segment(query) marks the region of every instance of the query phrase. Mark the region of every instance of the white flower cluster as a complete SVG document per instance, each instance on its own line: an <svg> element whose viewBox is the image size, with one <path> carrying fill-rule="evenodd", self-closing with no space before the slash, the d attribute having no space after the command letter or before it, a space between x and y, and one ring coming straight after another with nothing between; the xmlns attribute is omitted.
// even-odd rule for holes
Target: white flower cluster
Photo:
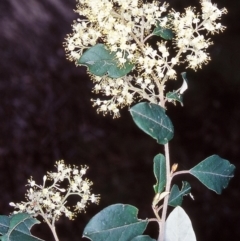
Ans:
<svg viewBox="0 0 240 241"><path fill-rule="evenodd" d="M98 108L98 112L109 113L113 113L114 117L119 116L119 109L125 106L129 106L136 98L148 100L150 102L159 104L164 108L166 99L164 92L167 79L176 79L176 75L175 66L186 61L189 67L195 69L199 68L203 64L207 63L210 58L206 50L211 43L202 32L217 33L225 28L218 21L222 15L226 13L226 9L218 9L216 5L212 4L210 0L201 0L202 13L197 13L195 8L188 7L183 14L172 10L167 11L168 5L167 3L160 4L158 0L151 3L146 3L136 0L77 0L78 3L76 12L81 16L73 25L73 33L67 36L66 42L64 43L68 58L77 64L84 50L103 42L110 51L115 53L120 67L124 68L124 64L127 62L133 63L135 67L132 72L121 78L113 79L106 75L102 77L91 75L92 80L95 84L93 91L107 96L108 100L92 100ZM149 39L155 35L154 30L160 27L164 30L168 29L173 32L172 46L170 41L165 41L160 37L156 37L156 45L152 46ZM176 52L173 56L169 55L173 53L172 48L175 48Z"/></svg>
<svg viewBox="0 0 240 241"><path fill-rule="evenodd" d="M180 12L173 12L171 15L173 18L172 22L174 31L176 35L175 39L177 48L183 53L187 53L186 60L190 68L196 69L204 63L208 62L210 58L206 52L206 49L213 43L203 35L199 33L203 30L213 33L217 33L224 30L226 28L219 23L215 22L221 18L222 14L228 13L225 8L220 10L216 6L212 4L210 0L201 0L202 9L202 13L201 15L195 12L195 9L190 7L186 9L184 14L180 15Z"/></svg>
<svg viewBox="0 0 240 241"><path fill-rule="evenodd" d="M27 202L15 203L11 202L10 205L14 207L17 210L13 212L16 213L26 212L33 216L41 216L49 223L54 223L63 214L70 219L74 218L77 212L84 211L89 202L98 203L100 199L98 195L91 194L90 188L92 184L88 179L83 179L83 177L86 173L88 167L86 166L79 168L75 166L71 167L66 165L63 160L56 162L57 172L50 172L45 176L43 178L43 185L37 185L34 180L30 178L27 185L30 187L26 194ZM74 210L72 210L66 206L67 198L72 195L76 195L80 197L81 200L77 203ZM66 182L67 179L68 185L66 189L62 187L64 181ZM47 181L51 181L52 185L46 185Z"/></svg>

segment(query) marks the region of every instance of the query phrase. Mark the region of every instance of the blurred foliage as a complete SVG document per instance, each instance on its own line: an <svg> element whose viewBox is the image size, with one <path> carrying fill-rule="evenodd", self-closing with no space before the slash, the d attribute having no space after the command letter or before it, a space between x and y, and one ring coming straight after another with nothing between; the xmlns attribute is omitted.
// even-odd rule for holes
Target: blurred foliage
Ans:
<svg viewBox="0 0 240 241"><path fill-rule="evenodd" d="M163 150L160 146L135 126L127 109L122 111L122 117L114 120L97 114L90 101L92 85L85 73L85 68L77 68L66 59L62 43L66 35L71 32L71 22L78 17L72 10L75 6L75 1L47 0L19 1L11 0L0 2L0 25L1 31L0 46L0 171L1 192L0 213L6 215L13 210L7 205L11 201L18 202L24 199L26 180L32 175L40 184L46 171L52 170L56 160L62 159L71 164L86 164L90 166L90 179L94 181L94 193L100 193L102 198L99 206L90 206L86 214L81 214L74 223L63 219L59 221L58 229L62 240L78 240L87 221L97 212L108 205L118 202L133 204L140 209L139 218L152 217L151 203L154 193L152 186L155 182L153 171L153 157ZM217 5L229 9L229 14L222 20L228 27L224 33L213 37L215 43L210 50L212 61L196 73L187 69L187 77L189 81L189 88L183 98L184 108L177 104L177 107L169 106L167 113L171 119L175 128L175 136L170 144L172 162L179 162L179 169L191 168L205 157L216 153L227 159L237 167L235 178L230 182L230 186L219 196L207 190L193 178L186 176L185 180L190 182L195 201L188 199L184 200L183 207L192 219L198 240L231 240L240 240L240 231L236 228L240 223L240 210L236 201L240 196L238 184L240 180L238 160L240 156L240 106L239 102L240 80L240 45L240 23L238 19L240 1L219 0ZM34 229L40 238L51 240L51 234L43 223ZM183 0L185 1L170 0L170 4L178 10L189 5L197 5L198 1ZM181 66L179 73L186 70ZM180 74L178 80L182 82ZM151 230L154 234L154 226ZM66 221L65 225L60 225Z"/></svg>

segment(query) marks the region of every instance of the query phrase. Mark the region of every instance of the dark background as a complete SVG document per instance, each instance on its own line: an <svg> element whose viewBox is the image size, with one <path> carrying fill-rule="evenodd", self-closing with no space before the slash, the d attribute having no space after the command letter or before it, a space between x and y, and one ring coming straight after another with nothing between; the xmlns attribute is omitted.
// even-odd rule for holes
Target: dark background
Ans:
<svg viewBox="0 0 240 241"><path fill-rule="evenodd" d="M153 217L151 206L155 181L152 171L152 161L154 156L162 151L162 147L135 126L127 109L123 110L121 118L113 120L108 116L97 115L89 100L95 96L91 93L92 84L87 76L84 68L76 68L74 64L67 61L62 44L66 35L71 32L72 21L78 17L73 11L75 0L0 0L0 194L0 213L7 216L13 209L7 204L11 201L18 202L23 201L28 177L33 176L38 183L42 183L42 177L47 171L54 170L55 160L63 159L68 163L79 165L89 164L88 176L94 183L93 192L102 194L100 206L90 205L86 214L80 214L76 221L72 222L62 218L58 223L60 240L80 240L84 227L91 217L103 208L113 203L127 203L139 207L139 218ZM218 0L218 6L227 8L229 12L221 21L228 27L223 34L213 36L214 44L210 49L212 61L197 72L187 69L187 76L189 80L189 88L184 97L184 106L168 107L168 114L172 120L175 128L175 138L170 142L171 160L179 163L179 170L188 169L212 154L217 154L233 163L237 168L234 178L220 196L207 189L191 176L182 176L175 181L188 180L191 184L195 202L186 196L183 206L192 220L198 241L227 240L240 240L240 213L239 202L240 196L239 187L240 175L239 170L240 146L240 105L239 101L240 85L240 21L239 16L240 0ZM34 226L33 233L46 240L53 240L52 236L45 224ZM190 5L198 5L198 1L171 0L170 5L178 10ZM157 226L151 225L148 230L154 238L157 233ZM185 67L181 66L180 71L185 71Z"/></svg>

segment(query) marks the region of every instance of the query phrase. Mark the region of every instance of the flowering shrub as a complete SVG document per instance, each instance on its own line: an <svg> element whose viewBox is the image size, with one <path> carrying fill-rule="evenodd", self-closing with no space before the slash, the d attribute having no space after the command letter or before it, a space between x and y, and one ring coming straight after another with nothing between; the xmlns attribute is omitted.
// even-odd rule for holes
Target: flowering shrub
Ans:
<svg viewBox="0 0 240 241"><path fill-rule="evenodd" d="M94 65L90 61L86 62L82 62L80 57L84 55L85 51L95 45L100 43L104 43L104 48L113 54L120 69L128 68L128 64L132 66L132 71L123 76L115 76L114 80L108 71L100 75L94 74L90 71L91 78L94 83L93 93L101 93L107 97L103 100L97 99L92 100L98 111L105 113L113 113L114 117L118 117L120 108L131 105L134 100L139 100L144 99L152 103L158 104L165 108L165 102L170 100L166 96L162 96L163 90L165 90L167 80L177 78L175 67L180 64L187 63L188 67L196 70L207 63L210 59L206 49L213 43L204 33L218 33L226 28L219 21L222 15L228 12L225 8L220 9L208 0L201 0L201 8L202 12L198 13L194 7L188 7L182 14L172 9L168 10L168 4L155 1L151 3L145 3L135 0L102 0L97 2L93 0L87 0L83 1L78 1L76 12L82 17L73 23L73 33L68 36L65 43L68 58L77 64ZM157 38L153 48L151 40L152 36L159 36L163 38ZM105 64L111 66L113 63L107 62Z"/></svg>
<svg viewBox="0 0 240 241"><path fill-rule="evenodd" d="M178 89L167 92L167 81L177 79L176 65L185 64L189 68L196 70L207 64L210 59L207 49L212 43L208 35L221 32L226 28L219 22L223 14L227 13L226 8L220 9L209 0L201 0L201 13L197 11L195 7L186 8L184 14L169 8L167 3L160 4L159 2L146 3L136 0L77 0L77 7L76 11L81 16L73 24L73 33L68 35L64 44L69 59L79 65L87 66L89 75L94 83L93 92L103 94L104 99L93 99L93 105L97 107L97 111L105 114L109 113L116 117L120 116L119 110L125 106L131 106L134 102L140 102L130 108L130 113L136 125L160 144L164 146L164 155L160 153L155 156L153 162L153 171L157 182L153 187L154 191L153 200L151 205L155 217L143 220L137 218L138 209L128 204L115 204L105 208L93 217L84 229L83 236L93 241L113 241L118 240L141 241L155 241L151 237L143 234L149 222L157 222L159 226L159 232L158 241L195 241L196 237L189 217L181 207L185 195L192 197L190 184L184 180L180 188L172 182L175 176L183 174L189 174L196 177L203 185L220 195L234 174L235 166L217 155L213 155L203 160L197 165L188 170L178 170L178 163L170 163L169 142L174 137L174 130L172 122L166 113L166 106L167 102L183 104L182 95L188 89L186 72L181 73L183 82ZM88 167L77 168L66 165L62 160L56 163L57 171L48 173L43 179L43 185L37 185L31 177L28 181L29 190L26 195L27 201L19 203L10 203L15 209L14 215L0 217L0 228L3 240L10 240L16 233L18 241L28 240L35 241L40 240L31 235L29 230L33 224L37 223L35 217L41 216L50 228L56 241L59 241L55 228L55 222L63 214L72 220L78 212L84 211L89 202L98 203L99 195L90 194L91 181L82 178ZM67 198L72 195L76 195L80 198L73 210L66 206ZM64 181L68 181L68 187L61 187ZM169 206L173 210L167 216Z"/></svg>
<svg viewBox="0 0 240 241"><path fill-rule="evenodd" d="M116 117L120 117L120 109L126 106L130 106L135 102L141 102L130 108L130 112L134 121L139 128L163 145L165 154L157 154L154 159L154 172L157 182L154 188L155 195L151 206L156 218L145 220L137 219L137 209L129 205L118 204L107 207L91 219L84 231L84 236L94 241L105 240L136 240L149 241L153 239L148 236L142 235L148 223L155 220L160 226L158 241L169 241L180 240L195 241L196 239L190 219L181 207L184 195L191 195L191 185L184 180L181 188L172 183L174 176L182 174L190 174L194 176L208 188L219 194L228 184L233 175L235 167L226 160L216 155L210 156L189 170L177 171L178 164L170 165L169 142L174 137L174 130L172 122L166 114L166 106L167 102L183 104L182 95L188 88L186 72L181 73L184 82L178 89L167 92L167 82L179 78L175 68L182 63L195 71L209 62L210 57L207 51L209 46L213 44L208 35L222 32L225 28L220 22L222 15L228 13L225 8L220 9L209 0L200 0L201 12L197 11L195 7L189 7L182 13L169 9L169 5L165 2L152 1L151 3L135 0L102 0L97 2L93 0L78 1L76 12L81 16L73 25L73 33L68 35L64 44L69 59L79 65L87 66L89 74L94 84L93 91L97 94L102 94L104 98L92 99L93 105L98 107L96 112L109 113ZM167 216L167 211L169 206L176 208Z"/></svg>
<svg viewBox="0 0 240 241"><path fill-rule="evenodd" d="M27 201L19 203L14 203L12 202L9 204L15 208L14 214L21 213L26 213L33 217L41 216L48 225L53 233L55 240L59 240L58 239L55 229L55 223L63 214L71 220L75 217L77 213L85 210L89 202L98 204L100 198L99 195L91 194L91 188L92 182L85 178L84 180L83 176L85 175L88 168L87 166L81 167L66 165L63 160L56 162L57 172L48 172L43 178L43 185L38 185L31 177L28 181L29 190L27 190L26 197ZM75 205L73 210L70 209L70 207L66 206L68 197L73 195L77 195L81 199ZM66 188L63 187L64 181L69 182ZM52 184L47 185L49 180Z"/></svg>

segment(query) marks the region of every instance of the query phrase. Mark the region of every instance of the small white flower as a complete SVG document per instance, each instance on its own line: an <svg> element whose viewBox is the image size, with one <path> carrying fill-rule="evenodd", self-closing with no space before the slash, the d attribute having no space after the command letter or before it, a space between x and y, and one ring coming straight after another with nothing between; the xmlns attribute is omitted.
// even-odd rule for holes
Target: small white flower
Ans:
<svg viewBox="0 0 240 241"><path fill-rule="evenodd" d="M79 170L75 168L76 169L73 169L72 173L74 174L72 175L77 175L79 172Z"/></svg>
<svg viewBox="0 0 240 241"><path fill-rule="evenodd" d="M90 186L89 188L89 183L85 182L83 182L81 189L84 191L82 192L87 192L85 191L89 190Z"/></svg>
<svg viewBox="0 0 240 241"><path fill-rule="evenodd" d="M172 58L171 61L172 64L175 65L177 64L178 60L177 58Z"/></svg>
<svg viewBox="0 0 240 241"><path fill-rule="evenodd" d="M84 166L82 169L81 167L80 173L81 175L85 175L87 170L86 166L85 168Z"/></svg>
<svg viewBox="0 0 240 241"><path fill-rule="evenodd" d="M74 213L65 206L67 198L72 195L75 195L81 198L80 203L85 203L81 207L83 210L91 199L95 196L90 191L90 187L92 184L88 179L82 180L82 176L85 174L88 167L87 166L81 167L80 173L78 168L65 165L64 161L63 160L56 162L57 173L49 172L43 179L44 184L47 179L54 182L47 187L43 186L34 183L33 188L29 185L30 187L27 191L26 196L27 202L16 203L10 202L9 205L15 208L14 213L22 212L26 212L34 216L42 216L44 220L50 222L53 218L57 220L63 213L70 219L74 218ZM67 190L61 187L62 181L67 180L69 181L69 186ZM28 179L28 183L33 183L32 179ZM95 195L97 200L99 200L99 197ZM80 211L76 207L76 212ZM97 201L94 203L98 203Z"/></svg>
<svg viewBox="0 0 240 241"><path fill-rule="evenodd" d="M204 32L217 33L225 29L219 21L222 15L227 12L225 8L220 9L209 0L200 0L202 12L198 14L195 7L189 7L185 9L184 13L177 12L173 9L168 11L168 4L157 1L153 1L150 3L140 2L137 0L112 1L106 0L101 1L89 0L78 1L76 13L84 17L73 23L73 33L67 36L65 47L68 59L78 64L78 60L85 50L97 44L100 38L109 50L116 55L120 67L125 68L128 62L134 64L134 72L130 72L125 76L113 80L107 74L102 77L91 75L91 78L94 84L93 92L97 94L101 94L107 98L103 99L98 98L92 101L98 112L105 114L110 113L115 117L119 117L119 109L131 105L134 100L139 100L146 99L151 102L156 103L164 103L160 99L162 81L166 82L169 79L175 79L176 77L174 66L180 63L187 62L188 66L196 70L209 61L207 50L211 42ZM161 42L157 42L157 46L151 45L149 40L153 35L152 30L159 26L172 30L174 35L172 40L174 47L170 46L171 41ZM62 173L59 177L60 181L70 174ZM59 169L63 168L60 163Z"/></svg>

